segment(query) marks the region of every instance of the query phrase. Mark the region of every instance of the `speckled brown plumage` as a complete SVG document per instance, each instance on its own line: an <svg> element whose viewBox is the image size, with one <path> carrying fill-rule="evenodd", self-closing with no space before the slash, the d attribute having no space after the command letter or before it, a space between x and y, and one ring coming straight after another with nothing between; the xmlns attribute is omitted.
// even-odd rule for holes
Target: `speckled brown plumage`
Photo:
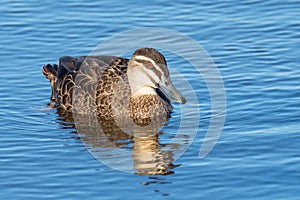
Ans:
<svg viewBox="0 0 300 200"><path fill-rule="evenodd" d="M129 86L128 79L126 74L127 70L127 64L128 60L121 58L116 58L112 63L109 68L108 68L102 73L101 77L98 82L96 89L96 106L97 114L104 119L108 119L112 118L120 112L123 113L128 109L128 100L131 94L131 91Z"/></svg>
<svg viewBox="0 0 300 200"><path fill-rule="evenodd" d="M136 124L143 125L148 125L153 119L158 120L165 121L170 117L170 113L172 108L168 102L167 102L162 99L157 95L141 95L141 96L134 98L130 98L130 115Z"/></svg>

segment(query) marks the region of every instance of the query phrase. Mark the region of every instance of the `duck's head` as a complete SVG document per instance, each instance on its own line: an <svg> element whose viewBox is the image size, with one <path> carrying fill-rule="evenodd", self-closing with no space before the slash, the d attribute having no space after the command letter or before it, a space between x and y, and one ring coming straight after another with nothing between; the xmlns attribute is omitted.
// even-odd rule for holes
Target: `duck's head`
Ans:
<svg viewBox="0 0 300 200"><path fill-rule="evenodd" d="M152 48L140 48L134 52L129 62L127 71L128 79L131 89L133 97L137 97L141 95L154 94L158 95L162 95L166 98L171 101L180 103L185 104L186 100L182 94L176 89L171 81L168 70L166 61L163 55L156 50Z"/></svg>

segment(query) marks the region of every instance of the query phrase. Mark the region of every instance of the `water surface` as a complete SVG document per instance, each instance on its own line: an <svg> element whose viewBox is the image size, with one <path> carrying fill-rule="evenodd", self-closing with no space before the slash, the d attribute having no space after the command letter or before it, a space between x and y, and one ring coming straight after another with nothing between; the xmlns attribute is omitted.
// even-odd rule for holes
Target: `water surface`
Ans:
<svg viewBox="0 0 300 200"><path fill-rule="evenodd" d="M0 74L0 159L1 199L146 199L299 199L300 153L298 149L300 142L299 118L300 114L300 73L299 62L300 24L299 1L280 1L276 0L264 1L201 1L173 2L163 1L143 2L133 0L129 1L75 2L67 0L57 2L47 1L13 1L3 0L0 7L0 57L1 61ZM198 158L199 149L207 132L211 112L210 97L204 80L193 76L189 63L171 54L166 54L169 65L175 68L184 68L183 73L189 80L197 95L201 112L200 123L196 138L186 152L178 159L172 162L176 166L169 175L142 176L113 169L101 163L91 155L70 122L58 115L55 109L48 109L50 90L48 81L41 74L41 65L48 63L56 63L58 58L65 55L79 56L86 55L101 42L120 32L145 27L161 27L176 30L192 38L204 47L215 62L223 78L227 97L227 109L226 122L221 136L212 152L202 160ZM160 145L167 144L180 122L180 108L175 104L175 113L159 139ZM129 143L123 147L126 151L131 152ZM185 133L189 134L188 126Z"/></svg>

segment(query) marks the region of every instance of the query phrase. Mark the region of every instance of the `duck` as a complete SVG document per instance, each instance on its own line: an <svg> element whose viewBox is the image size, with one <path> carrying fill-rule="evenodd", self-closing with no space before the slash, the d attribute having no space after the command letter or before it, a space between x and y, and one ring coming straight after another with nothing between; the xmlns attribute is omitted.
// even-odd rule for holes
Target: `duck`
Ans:
<svg viewBox="0 0 300 200"><path fill-rule="evenodd" d="M171 80L165 57L157 50L153 48L146 47L135 50L130 59L114 56L84 56L78 57L66 56L59 58L58 64L47 64L42 67L42 72L46 78L50 81L51 93L51 101L53 106L65 112L90 113L96 113L98 117L108 120L117 116L130 117L138 124L143 124L148 122L151 118L160 117L169 118L173 108L171 102L174 102L182 104L186 103L186 98L176 89Z"/></svg>

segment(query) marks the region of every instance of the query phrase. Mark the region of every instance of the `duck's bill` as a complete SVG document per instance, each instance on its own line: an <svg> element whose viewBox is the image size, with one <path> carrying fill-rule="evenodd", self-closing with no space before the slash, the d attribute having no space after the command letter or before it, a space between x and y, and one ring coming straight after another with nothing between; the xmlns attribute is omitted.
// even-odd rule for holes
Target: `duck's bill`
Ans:
<svg viewBox="0 0 300 200"><path fill-rule="evenodd" d="M185 98L174 86L170 81L168 84L159 83L159 87L158 89L171 101L179 103L184 104L186 103L186 99Z"/></svg>

